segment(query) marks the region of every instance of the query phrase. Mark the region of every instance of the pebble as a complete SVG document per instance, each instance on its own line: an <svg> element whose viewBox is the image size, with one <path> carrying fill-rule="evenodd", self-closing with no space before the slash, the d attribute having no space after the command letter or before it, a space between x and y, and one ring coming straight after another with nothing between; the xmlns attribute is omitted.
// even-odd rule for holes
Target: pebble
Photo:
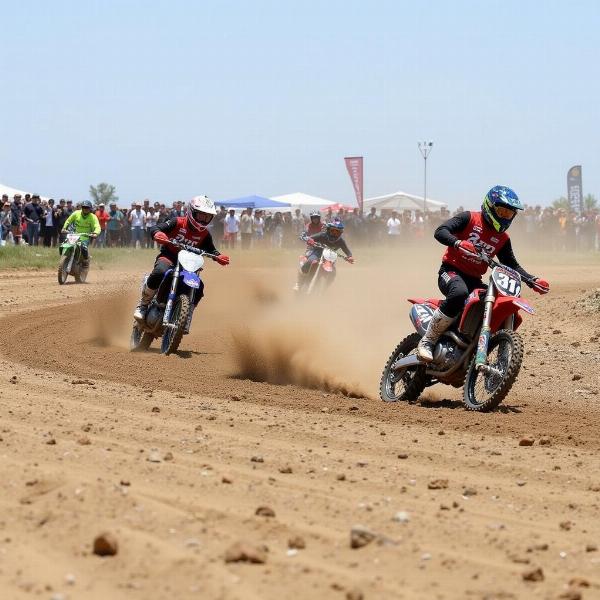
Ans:
<svg viewBox="0 0 600 600"><path fill-rule="evenodd" d="M115 537L110 532L106 532L99 535L94 539L93 546L93 553L99 556L113 556L117 554L118 550L118 543Z"/></svg>
<svg viewBox="0 0 600 600"><path fill-rule="evenodd" d="M363 592L359 589L358 588L354 588L352 589L347 591L346 596L346 600L364 600L364 596Z"/></svg>
<svg viewBox="0 0 600 600"><path fill-rule="evenodd" d="M275 517L275 512L272 508L265 506L261 506L256 509L255 514L255 515L259 516L270 517L268 518Z"/></svg>
<svg viewBox="0 0 600 600"><path fill-rule="evenodd" d="M256 455L251 457L251 462L260 463L264 463L264 459L263 457L259 455Z"/></svg>
<svg viewBox="0 0 600 600"><path fill-rule="evenodd" d="M357 526L352 527L350 534L350 547L353 549L357 549L365 546L371 543L377 538L377 534L359 525L355 525Z"/></svg>
<svg viewBox="0 0 600 600"><path fill-rule="evenodd" d="M448 480L446 479L434 479L429 481L428 485L428 489L433 490L447 489L448 487Z"/></svg>
<svg viewBox="0 0 600 600"><path fill-rule="evenodd" d="M147 460L149 462L158 463L162 462L162 459L159 452L155 450L154 450L149 453Z"/></svg>
<svg viewBox="0 0 600 600"><path fill-rule="evenodd" d="M545 446L551 445L551 440L548 436L544 436L540 438L539 443L540 445Z"/></svg>
<svg viewBox="0 0 600 600"><path fill-rule="evenodd" d="M224 559L226 563L237 562L246 562L254 564L264 564L267 559L267 554L264 548L261 548L246 542L239 541L235 543L227 549Z"/></svg>
<svg viewBox="0 0 600 600"><path fill-rule="evenodd" d="M305 549L306 547L306 543L303 537L302 537L298 535L293 537L288 540L288 548L293 549Z"/></svg>
<svg viewBox="0 0 600 600"><path fill-rule="evenodd" d="M232 484L233 482L233 481L230 477L226 476L223 476L221 480L223 484Z"/></svg>
<svg viewBox="0 0 600 600"><path fill-rule="evenodd" d="M539 582L544 580L544 575L543 570L539 567L528 569L522 573L522 578L524 581Z"/></svg>
<svg viewBox="0 0 600 600"><path fill-rule="evenodd" d="M572 378L573 381L578 381L582 379L582 376L579 374L574 374Z"/></svg>
<svg viewBox="0 0 600 600"><path fill-rule="evenodd" d="M408 523L410 520L410 516L408 512L404 511L399 511L394 515L393 520L400 523Z"/></svg>
<svg viewBox="0 0 600 600"><path fill-rule="evenodd" d="M559 523L560 530L569 531L571 530L573 526L573 523L574 522L566 520L568 521L563 521Z"/></svg>
<svg viewBox="0 0 600 600"><path fill-rule="evenodd" d="M151 412L156 413L160 413L160 408L157 406L153 406L151 410Z"/></svg>
<svg viewBox="0 0 600 600"><path fill-rule="evenodd" d="M171 451L167 451L169 452L166 452L163 458L163 460L167 461L171 461L174 460L174 456L172 452Z"/></svg>
<svg viewBox="0 0 600 600"><path fill-rule="evenodd" d="M471 487L468 487L463 490L463 496L469 497L477 495L477 491L475 488Z"/></svg>
<svg viewBox="0 0 600 600"><path fill-rule="evenodd" d="M533 446L535 441L533 438L529 437L524 437L519 440L519 446Z"/></svg>
<svg viewBox="0 0 600 600"><path fill-rule="evenodd" d="M77 440L77 443L80 445L90 445L91 443L90 437L84 436Z"/></svg>
<svg viewBox="0 0 600 600"><path fill-rule="evenodd" d="M400 453L397 455L398 459L402 459L403 460L408 458L408 453Z"/></svg>
<svg viewBox="0 0 600 600"><path fill-rule="evenodd" d="M283 474L292 474L293 472L292 467L288 465L287 466L281 467L279 468L279 472Z"/></svg>
<svg viewBox="0 0 600 600"><path fill-rule="evenodd" d="M599 549L598 548L597 544L591 543L586 545L586 552L595 552Z"/></svg>

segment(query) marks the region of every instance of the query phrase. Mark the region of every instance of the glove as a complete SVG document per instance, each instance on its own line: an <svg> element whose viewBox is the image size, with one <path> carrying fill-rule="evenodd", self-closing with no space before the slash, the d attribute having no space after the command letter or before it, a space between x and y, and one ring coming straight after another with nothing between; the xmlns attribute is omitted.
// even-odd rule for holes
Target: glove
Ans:
<svg viewBox="0 0 600 600"><path fill-rule="evenodd" d="M536 292L542 295L547 294L550 290L550 284L545 279L535 278L533 282L532 289Z"/></svg>
<svg viewBox="0 0 600 600"><path fill-rule="evenodd" d="M167 235L163 232L161 231L157 231L154 236L154 240L159 244L161 245L165 244L169 242L169 239Z"/></svg>
<svg viewBox="0 0 600 600"><path fill-rule="evenodd" d="M479 253L477 249L473 244L472 242L463 240L459 240L455 245L455 246L459 251L468 252L475 254Z"/></svg>
<svg viewBox="0 0 600 600"><path fill-rule="evenodd" d="M348 256L347 258L346 256L346 261L350 263L350 264L354 264L355 260L354 257L350 256Z"/></svg>
<svg viewBox="0 0 600 600"><path fill-rule="evenodd" d="M306 243L310 246L315 246L316 244L316 242L311 238L307 238Z"/></svg>
<svg viewBox="0 0 600 600"><path fill-rule="evenodd" d="M230 257L226 255L220 255L213 259L221 265L225 266L230 264Z"/></svg>

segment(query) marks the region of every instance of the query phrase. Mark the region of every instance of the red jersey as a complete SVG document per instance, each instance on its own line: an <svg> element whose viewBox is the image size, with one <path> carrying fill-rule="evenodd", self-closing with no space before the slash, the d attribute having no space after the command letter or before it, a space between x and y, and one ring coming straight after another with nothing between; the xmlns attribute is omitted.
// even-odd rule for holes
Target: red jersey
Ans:
<svg viewBox="0 0 600 600"><path fill-rule="evenodd" d="M323 227L322 223L315 224L311 221L310 221L307 228L306 232L308 236L312 236L322 231Z"/></svg>
<svg viewBox="0 0 600 600"><path fill-rule="evenodd" d="M491 257L494 257L508 241L509 237L506 232L498 233L487 225L483 219L481 213L471 211L468 225L460 231L453 232L453 235L460 240L470 241L474 246L487 254ZM466 274L475 277L482 277L488 268L487 264L476 258L467 256L455 247L448 247L443 257L443 263L451 265Z"/></svg>
<svg viewBox="0 0 600 600"><path fill-rule="evenodd" d="M219 254L214 246L210 232L206 228L202 231L198 231L188 226L187 221L187 217L176 217L150 228L150 232L152 236L158 231L164 232L169 238L174 239L182 243L188 244L205 251L217 255ZM180 249L168 243L161 246L161 250L160 255L174 262Z"/></svg>

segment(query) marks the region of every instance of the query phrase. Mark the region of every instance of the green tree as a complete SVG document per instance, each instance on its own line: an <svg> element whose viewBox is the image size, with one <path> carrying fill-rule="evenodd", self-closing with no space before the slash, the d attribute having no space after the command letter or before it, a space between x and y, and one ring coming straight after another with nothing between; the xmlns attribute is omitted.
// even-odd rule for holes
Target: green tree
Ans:
<svg viewBox="0 0 600 600"><path fill-rule="evenodd" d="M96 186L90 185L89 193L92 199L96 205L102 203L108 205L110 202L118 200L118 196L115 193L116 189L115 186L104 182L102 182Z"/></svg>
<svg viewBox="0 0 600 600"><path fill-rule="evenodd" d="M590 194L589 194L584 197L584 210L589 211L593 210L597 208L598 208L598 202L594 195Z"/></svg>
<svg viewBox="0 0 600 600"><path fill-rule="evenodd" d="M569 202L567 198L561 196L561 197L557 199L552 202L552 208L556 210L559 209L565 209L566 211L570 211L571 207Z"/></svg>

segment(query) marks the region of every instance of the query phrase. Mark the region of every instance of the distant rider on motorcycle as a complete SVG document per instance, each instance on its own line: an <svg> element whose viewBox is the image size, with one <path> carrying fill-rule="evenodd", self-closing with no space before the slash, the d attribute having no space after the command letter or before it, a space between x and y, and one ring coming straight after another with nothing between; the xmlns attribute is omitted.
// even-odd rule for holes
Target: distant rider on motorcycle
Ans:
<svg viewBox="0 0 600 600"><path fill-rule="evenodd" d="M60 234L66 234L71 226L76 234L87 234L87 237L81 238L82 266L84 269L89 268L89 257L88 246L89 242L100 234L101 230L100 224L96 215L92 212L93 206L90 200L81 201L80 210L75 210L66 220Z"/></svg>
<svg viewBox="0 0 600 600"><path fill-rule="evenodd" d="M537 283L533 289L539 293L548 293L550 284L542 279L532 277L519 264L513 252L509 236L506 232L519 210L523 210L523 205L513 190L504 186L495 186L488 192L483 201L481 211L467 211L459 213L439 226L434 233L435 239L449 248L445 252L438 274L438 287L446 297L434 313L426 331L417 348L417 355L422 360L430 363L433 359L433 351L438 340L461 312L469 295L474 289L486 287L481 280L487 269L487 264L481 260L465 253L484 253L491 257L497 256L503 264L517 271L520 275Z"/></svg>
<svg viewBox="0 0 600 600"><path fill-rule="evenodd" d="M152 237L161 247L161 251L157 257L152 271L143 287L139 303L134 313L134 318L140 322L144 321L148 307L154 296L166 272L176 264L179 248L170 243L170 239L193 246L208 253L216 255L214 260L222 265L228 265L230 261L228 256L220 254L215 247L208 226L216 213L214 202L205 196L196 196L187 203L186 216L180 217L173 217L150 228L149 232Z"/></svg>
<svg viewBox="0 0 600 600"><path fill-rule="evenodd" d="M299 291L306 282L310 269L314 261L319 261L324 248L314 247L318 244L325 246L335 251L341 249L346 255L346 260L351 263L354 263L354 259L350 250L342 236L344 228L343 222L336 220L326 224L324 231L311 235L305 231L299 238L307 243L306 260L300 265L297 282L294 287L294 291Z"/></svg>

